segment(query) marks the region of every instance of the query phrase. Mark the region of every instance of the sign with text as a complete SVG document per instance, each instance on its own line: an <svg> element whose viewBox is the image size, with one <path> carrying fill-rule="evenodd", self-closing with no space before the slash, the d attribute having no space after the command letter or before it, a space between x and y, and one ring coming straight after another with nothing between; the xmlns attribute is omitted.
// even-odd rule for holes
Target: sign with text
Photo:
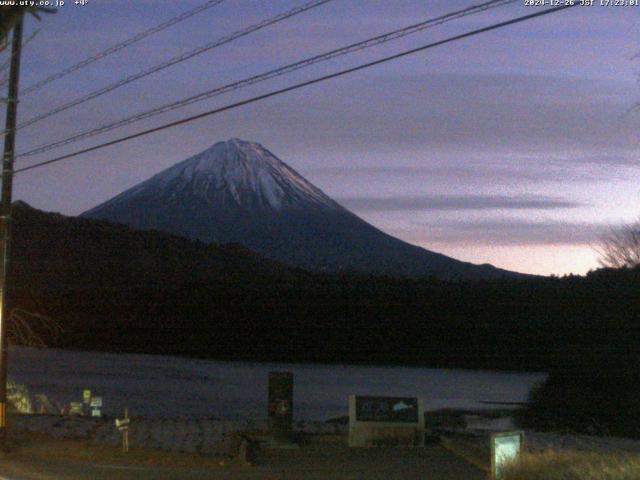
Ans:
<svg viewBox="0 0 640 480"><path fill-rule="evenodd" d="M520 431L493 433L490 438L491 445L491 464L492 478L498 480L503 477L503 469L505 464L513 461L518 457L524 446L524 432Z"/></svg>
<svg viewBox="0 0 640 480"><path fill-rule="evenodd" d="M79 402L71 402L69 406L69 415L83 415L83 404Z"/></svg>
<svg viewBox="0 0 640 480"><path fill-rule="evenodd" d="M130 420L129 418L125 418L123 419L116 419L115 422L116 427L121 431L129 428Z"/></svg>
<svg viewBox="0 0 640 480"><path fill-rule="evenodd" d="M398 397L355 396L356 420L360 422L383 422L406 423L418 423L418 398Z"/></svg>
<svg viewBox="0 0 640 480"><path fill-rule="evenodd" d="M356 447L379 446L424 446L424 410L421 400L415 397L357 396L352 394L349 398L349 446Z"/></svg>

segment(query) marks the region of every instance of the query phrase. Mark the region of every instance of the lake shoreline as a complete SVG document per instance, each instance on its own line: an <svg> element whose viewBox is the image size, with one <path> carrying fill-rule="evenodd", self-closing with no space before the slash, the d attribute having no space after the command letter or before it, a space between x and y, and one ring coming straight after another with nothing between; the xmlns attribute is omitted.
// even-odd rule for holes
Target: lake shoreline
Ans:
<svg viewBox="0 0 640 480"><path fill-rule="evenodd" d="M83 354L125 355L147 357L173 358L177 360L230 363L242 365L287 365L305 367L361 367L384 368L421 368L443 370L466 371L478 371L490 373L516 373L545 375L549 372L543 370L511 367L507 365L503 368L475 367L471 365L467 366L455 366L439 363L429 363L393 362L385 363L348 361L347 362L339 360L331 361L325 359L321 361L313 361L282 359L269 360L246 358L233 358L229 356L219 356L213 355L209 356L178 354L170 354L128 351L123 351L104 349L88 349L68 347L36 347L16 345L9 347L9 356L13 348L53 351Z"/></svg>

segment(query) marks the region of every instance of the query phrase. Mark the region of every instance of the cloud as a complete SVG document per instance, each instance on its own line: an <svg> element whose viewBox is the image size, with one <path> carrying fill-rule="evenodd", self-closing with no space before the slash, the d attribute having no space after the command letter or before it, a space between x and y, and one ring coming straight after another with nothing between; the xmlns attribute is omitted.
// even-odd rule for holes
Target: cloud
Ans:
<svg viewBox="0 0 640 480"><path fill-rule="evenodd" d="M376 211L380 212L399 211L442 210L498 210L507 209L530 210L547 210L554 209L575 208L583 206L579 203L555 197L523 195L519 196L501 195L412 195L414 196L380 197L347 197L337 198L338 202L347 207L357 211Z"/></svg>
<svg viewBox="0 0 640 480"><path fill-rule="evenodd" d="M635 100L633 85L620 82L586 81L570 81L526 75L390 75L369 73L366 84L348 79L311 89L305 97L294 95L276 100L278 111L257 105L255 111L264 111L272 120L289 124L293 130L306 129L305 141L333 140L361 149L363 140L368 149L391 145L420 148L427 152L439 147L448 150L466 147L477 150L554 152L565 150L593 151L636 148L637 134L630 119L624 117L625 112ZM298 108L303 100L305 109Z"/></svg>
<svg viewBox="0 0 640 480"><path fill-rule="evenodd" d="M517 165L518 159L505 159L503 164L482 164L460 158L453 158L450 165L406 166L408 165L388 166L337 167L322 167L306 169L303 172L315 178L319 177L338 178L350 177L358 179L364 176L386 179L390 177L401 177L433 179L441 180L446 179L464 180L485 184L507 183L512 184L516 181L525 183L534 182L566 182L568 177L573 181L587 181L600 180L604 177L621 177L624 172L609 168L603 172L595 170L594 166L584 167L576 166L569 162L565 162L566 165L553 164L545 159L535 158L531 159L530 165ZM618 157L619 161L615 165L631 166L631 162L623 162L624 157ZM593 160L592 164L598 164L597 160Z"/></svg>
<svg viewBox="0 0 640 480"><path fill-rule="evenodd" d="M384 164L388 153L378 152L371 153L367 165L321 166L301 169L303 173L314 179L323 179L332 183L364 180L368 182L410 181L419 180L435 185L445 182L465 183L483 188L487 185L512 187L516 185L551 185L573 183L595 183L602 184L603 180L616 181L625 181L634 176L638 163L638 155L636 151L627 151L616 153L579 152L539 153L520 153L504 154L468 152L449 153L427 152L416 150L398 153L403 162L399 164Z"/></svg>
<svg viewBox="0 0 640 480"><path fill-rule="evenodd" d="M441 165L421 166L374 166L352 167L320 167L307 170L308 174L335 177L347 176L360 177L364 175L386 177L390 175L413 177L417 176L426 177L469 179L478 179L494 181L500 179L515 180L513 179L540 181L550 178L547 169L537 169L525 170L521 168L507 166L495 167L469 163L465 165L453 165L445 166Z"/></svg>
<svg viewBox="0 0 640 480"><path fill-rule="evenodd" d="M632 151L626 154L595 154L579 156L573 160L577 162L603 165L607 167L614 166L624 166L637 167L640 155L636 151Z"/></svg>
<svg viewBox="0 0 640 480"><path fill-rule="evenodd" d="M440 221L435 224L423 222L413 222L414 229L404 232L404 237L416 242L439 242L453 244L527 245L595 245L611 230L611 226L602 224L590 223L547 221L536 222L520 219L505 219L503 220L455 221Z"/></svg>

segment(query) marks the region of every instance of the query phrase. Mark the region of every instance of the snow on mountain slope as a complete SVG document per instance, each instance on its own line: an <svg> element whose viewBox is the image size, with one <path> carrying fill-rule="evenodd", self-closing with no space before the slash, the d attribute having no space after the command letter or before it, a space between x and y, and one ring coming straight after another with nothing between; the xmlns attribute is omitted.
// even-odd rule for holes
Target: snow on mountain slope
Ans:
<svg viewBox="0 0 640 480"><path fill-rule="evenodd" d="M170 201L186 197L197 197L214 207L231 201L241 208L255 208L277 210L288 208L305 207L311 205L332 210L343 209L338 204L259 144L234 138L226 142L219 142L210 148L166 170L98 207L85 213L88 217L99 212L136 199L151 192Z"/></svg>

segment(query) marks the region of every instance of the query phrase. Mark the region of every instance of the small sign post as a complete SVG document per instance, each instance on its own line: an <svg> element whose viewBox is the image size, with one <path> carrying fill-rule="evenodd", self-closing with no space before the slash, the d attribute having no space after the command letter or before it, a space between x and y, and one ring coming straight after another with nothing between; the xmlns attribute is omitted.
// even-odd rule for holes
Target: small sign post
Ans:
<svg viewBox="0 0 640 480"><path fill-rule="evenodd" d="M395 445L414 446L424 446L424 408L421 400L414 397L383 397L350 395L349 400L349 446L354 447Z"/></svg>
<svg viewBox="0 0 640 480"><path fill-rule="evenodd" d="M268 413L270 433L273 440L276 444L290 444L292 440L293 402L293 374L290 372L269 372L268 399Z"/></svg>
<svg viewBox="0 0 640 480"><path fill-rule="evenodd" d="M102 398L103 397L92 397L90 402L91 412L91 416L94 417L101 417L101 409L103 405Z"/></svg>
<svg viewBox="0 0 640 480"><path fill-rule="evenodd" d="M490 440L491 454L491 478L495 480L500 480L503 476L503 469L505 464L515 460L520 454L524 445L524 431L510 431L491 434Z"/></svg>
<svg viewBox="0 0 640 480"><path fill-rule="evenodd" d="M128 432L129 428L130 420L128 416L128 410L126 407L124 413L124 419L115 419L115 424L117 428L122 434L122 448L125 453L129 451L129 441Z"/></svg>
<svg viewBox="0 0 640 480"><path fill-rule="evenodd" d="M82 403L83 415L88 415L90 412L90 408L89 406L91 399L92 394L90 389L84 389L83 392L83 401Z"/></svg>
<svg viewBox="0 0 640 480"><path fill-rule="evenodd" d="M69 415L74 416L74 415L81 416L84 414L83 409L83 404L79 402L71 402L69 405Z"/></svg>

